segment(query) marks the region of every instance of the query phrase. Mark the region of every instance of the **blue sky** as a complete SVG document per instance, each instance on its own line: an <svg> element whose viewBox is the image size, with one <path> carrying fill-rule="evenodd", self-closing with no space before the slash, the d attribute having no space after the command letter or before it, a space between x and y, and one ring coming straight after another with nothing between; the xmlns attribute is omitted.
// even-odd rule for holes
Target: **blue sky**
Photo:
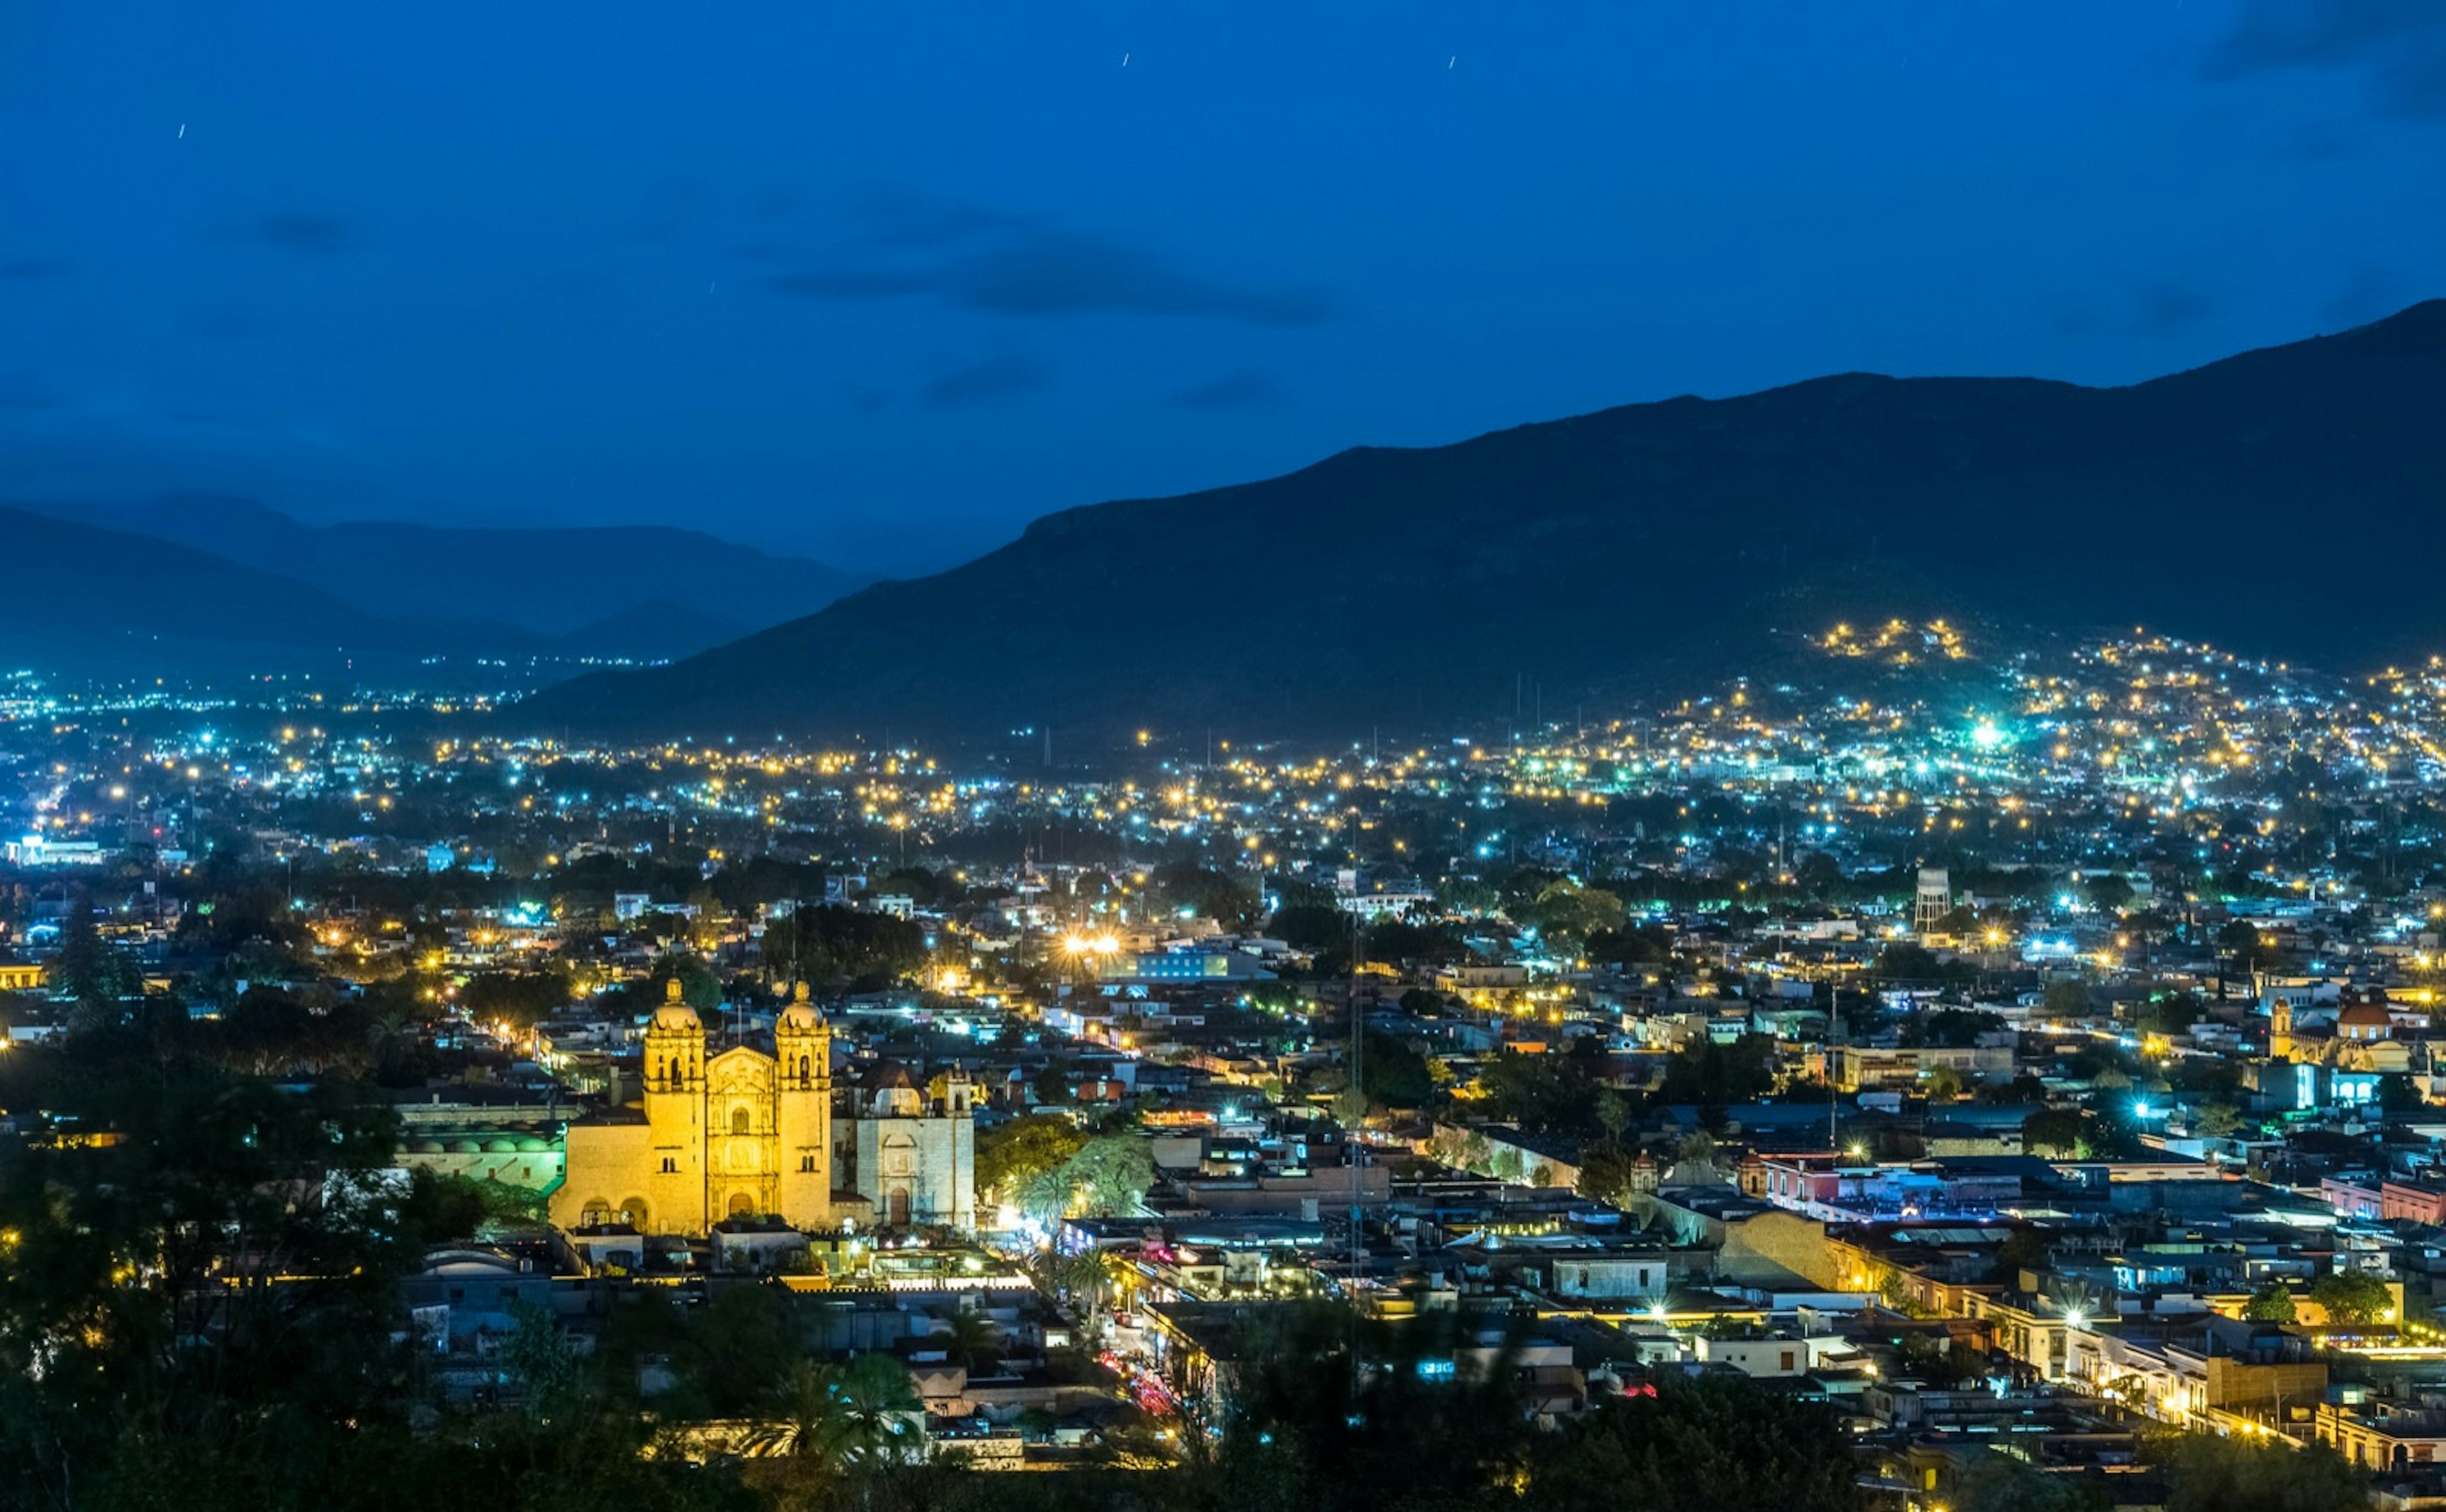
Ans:
<svg viewBox="0 0 2446 1512"><path fill-rule="evenodd" d="M2365 320L2446 289L2446 6L2427 0L1823 0L991 4L171 5L0 8L0 499L110 502L167 493L240 494L303 515L548 523L668 521L886 572L946 566L1059 506L1246 481L1357 443L1417 444L1675 393L1732 394L1830 371L2028 374L2115 383Z"/></svg>

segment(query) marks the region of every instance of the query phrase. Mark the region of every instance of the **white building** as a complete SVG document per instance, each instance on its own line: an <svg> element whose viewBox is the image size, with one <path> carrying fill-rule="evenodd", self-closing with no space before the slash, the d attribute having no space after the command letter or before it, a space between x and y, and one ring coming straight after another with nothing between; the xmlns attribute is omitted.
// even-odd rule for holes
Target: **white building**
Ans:
<svg viewBox="0 0 2446 1512"><path fill-rule="evenodd" d="M854 1095L850 1148L843 1151L853 1189L872 1203L876 1223L889 1225L932 1224L966 1230L975 1227L974 1087L964 1072L955 1068L920 1090L901 1064L883 1060L873 1069Z"/></svg>

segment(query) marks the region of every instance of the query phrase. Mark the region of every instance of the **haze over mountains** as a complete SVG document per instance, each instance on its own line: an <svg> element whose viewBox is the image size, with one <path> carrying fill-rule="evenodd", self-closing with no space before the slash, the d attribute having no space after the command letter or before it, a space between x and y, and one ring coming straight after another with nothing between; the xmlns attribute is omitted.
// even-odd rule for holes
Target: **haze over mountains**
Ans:
<svg viewBox="0 0 2446 1512"><path fill-rule="evenodd" d="M374 521L314 527L245 499L173 498L103 507L50 505L0 509L0 556L39 571L38 598L0 606L0 632L20 655L76 671L188 673L290 664L305 655L314 669L439 657L577 657L654 659L693 652L822 607L861 581L818 563L774 555L691 531L656 527L493 530Z"/></svg>
<svg viewBox="0 0 2446 1512"><path fill-rule="evenodd" d="M1023 726L1363 733L1368 724L1508 716L1523 683L1542 687L1546 707L1654 688L1674 677L1763 669L1838 618L1944 612L2053 631L2140 623L2246 650L2355 668L2446 648L2446 610L2436 589L2446 562L2446 302L2430 302L2348 332L2256 351L2133 386L2102 389L2036 380L1830 377L1735 399L1636 404L1423 450L1352 449L1284 477L1182 496L1100 504L1041 518L1014 543L945 574L873 586L804 617L663 668L586 676L528 700L510 717L534 728L697 736L880 733L993 736Z"/></svg>

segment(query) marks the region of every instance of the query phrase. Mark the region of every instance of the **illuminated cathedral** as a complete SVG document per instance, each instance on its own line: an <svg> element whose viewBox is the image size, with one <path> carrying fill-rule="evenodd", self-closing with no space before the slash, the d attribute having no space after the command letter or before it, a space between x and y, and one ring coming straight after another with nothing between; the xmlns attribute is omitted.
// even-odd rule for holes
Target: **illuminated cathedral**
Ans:
<svg viewBox="0 0 2446 1512"><path fill-rule="evenodd" d="M833 1217L831 1036L823 1017L807 1002L804 985L776 1021L772 1053L742 1044L707 1057L706 1030L673 979L644 1036L642 1109L620 1109L570 1126L566 1131L565 1179L550 1199L550 1219L564 1228L624 1222L640 1232L702 1236L724 1219L771 1215L801 1229L825 1229Z"/></svg>

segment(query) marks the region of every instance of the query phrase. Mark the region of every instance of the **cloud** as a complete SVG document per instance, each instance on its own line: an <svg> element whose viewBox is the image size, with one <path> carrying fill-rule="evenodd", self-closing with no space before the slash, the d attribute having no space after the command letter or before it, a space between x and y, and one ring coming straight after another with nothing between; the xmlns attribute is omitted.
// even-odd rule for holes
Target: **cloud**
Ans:
<svg viewBox="0 0 2446 1512"><path fill-rule="evenodd" d="M71 265L64 259L38 256L17 258L0 262L0 277L28 280L66 276L71 270Z"/></svg>
<svg viewBox="0 0 2446 1512"><path fill-rule="evenodd" d="M2085 335L2098 328L2102 318L2094 304L2083 294L2059 291L2041 295L2033 304L2034 312L2049 330L2060 336Z"/></svg>
<svg viewBox="0 0 2446 1512"><path fill-rule="evenodd" d="M1178 390L1170 396L1170 402L1176 407L1195 410L1219 411L1270 408L1282 402L1285 397L1281 386L1270 376L1252 371L1238 371Z"/></svg>
<svg viewBox="0 0 2446 1512"><path fill-rule="evenodd" d="M26 369L0 373L0 410L28 411L57 409L65 402L64 396L34 373Z"/></svg>
<svg viewBox="0 0 2446 1512"><path fill-rule="evenodd" d="M2446 7L2436 0L2245 0L2232 28L2207 55L2203 71L2211 80L2229 81L2287 68L2360 74L2379 113L2411 120L2446 120Z"/></svg>
<svg viewBox="0 0 2446 1512"><path fill-rule="evenodd" d="M2136 291L2132 329L2140 336L2172 337L2190 329L2211 311L2213 302L2196 286L2168 279L2144 285Z"/></svg>
<svg viewBox="0 0 2446 1512"><path fill-rule="evenodd" d="M1015 319L1042 319L1098 313L1211 318L1268 327L1309 326L1331 318L1335 310L1324 294L1305 287L1240 282L1199 274L1155 251L976 205L945 204L886 196L861 202L856 229L834 251L765 280L769 289L783 296L829 300L928 299L951 308ZM743 252L770 260L776 250L759 246Z"/></svg>
<svg viewBox="0 0 2446 1512"><path fill-rule="evenodd" d="M1019 356L987 360L945 372L925 384L919 394L924 402L936 406L951 406L1003 401L1047 386L1051 375L1035 361Z"/></svg>
<svg viewBox="0 0 2446 1512"><path fill-rule="evenodd" d="M2383 269L2373 268L2361 271L2349 278L2321 308L2322 319L2331 328L2349 328L2364 325L2396 311L2404 302L2404 283L2397 273Z"/></svg>
<svg viewBox="0 0 2446 1512"><path fill-rule="evenodd" d="M894 190L872 190L858 198L853 211L862 225L854 239L860 245L890 248L940 248L990 233L1023 229L1029 224L1027 216L970 203L937 200Z"/></svg>
<svg viewBox="0 0 2446 1512"><path fill-rule="evenodd" d="M274 327L261 311L246 306L216 306L195 310L179 322L179 334L192 338L206 340L243 340L268 334Z"/></svg>
<svg viewBox="0 0 2446 1512"><path fill-rule="evenodd" d="M2121 299L2100 300L2086 292L2060 291L2041 295L2031 307L2038 320L2054 335L2068 338L2085 338L2103 333L2152 339L2171 338L2190 330L2214 312L2216 300L2200 286L2177 279L2162 279L2136 286Z"/></svg>
<svg viewBox="0 0 2446 1512"><path fill-rule="evenodd" d="M327 215L292 211L269 214L258 218L247 231L248 239L304 256L328 256L348 250L352 242L351 229L345 220Z"/></svg>

